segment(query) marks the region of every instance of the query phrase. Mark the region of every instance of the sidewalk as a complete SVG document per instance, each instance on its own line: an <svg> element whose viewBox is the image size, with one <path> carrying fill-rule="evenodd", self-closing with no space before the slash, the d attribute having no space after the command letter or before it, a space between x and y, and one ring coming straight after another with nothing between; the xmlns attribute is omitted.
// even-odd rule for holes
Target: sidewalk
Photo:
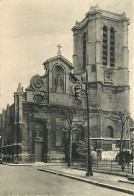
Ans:
<svg viewBox="0 0 134 196"><path fill-rule="evenodd" d="M106 188L118 191L127 193L133 195L134 195L134 182L131 181L130 184L126 177L113 175L95 172L93 172L93 176L88 176L90 177L85 176L86 172L87 171L75 169L73 168L69 168L65 166L59 165L54 165L46 164L45 166L41 166L38 170L51 173L54 174L67 177L70 178L88 183L89 183Z"/></svg>

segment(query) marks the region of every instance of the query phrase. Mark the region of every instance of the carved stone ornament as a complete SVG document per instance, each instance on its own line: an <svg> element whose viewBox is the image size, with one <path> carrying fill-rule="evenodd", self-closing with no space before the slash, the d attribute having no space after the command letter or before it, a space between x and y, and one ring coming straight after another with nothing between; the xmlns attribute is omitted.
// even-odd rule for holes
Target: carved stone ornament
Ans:
<svg viewBox="0 0 134 196"><path fill-rule="evenodd" d="M31 85L33 88L34 89L40 88L44 86L44 82L43 81L39 76L40 75L36 75L32 77L31 81Z"/></svg>
<svg viewBox="0 0 134 196"><path fill-rule="evenodd" d="M33 98L33 100L37 103L42 103L44 101L44 97L43 96L39 94L35 94Z"/></svg>
<svg viewBox="0 0 134 196"><path fill-rule="evenodd" d="M43 77L44 79L48 74L48 69L45 74L43 76L39 76L38 74L33 76L31 79L30 83L33 89L38 89L43 87L44 85Z"/></svg>
<svg viewBox="0 0 134 196"><path fill-rule="evenodd" d="M105 83L113 83L113 72L109 70L108 70L106 71L105 72L105 78L104 76L105 80Z"/></svg>
<svg viewBox="0 0 134 196"><path fill-rule="evenodd" d="M72 93L74 94L77 93L75 92L80 93L82 89L82 84L79 82L72 85Z"/></svg>

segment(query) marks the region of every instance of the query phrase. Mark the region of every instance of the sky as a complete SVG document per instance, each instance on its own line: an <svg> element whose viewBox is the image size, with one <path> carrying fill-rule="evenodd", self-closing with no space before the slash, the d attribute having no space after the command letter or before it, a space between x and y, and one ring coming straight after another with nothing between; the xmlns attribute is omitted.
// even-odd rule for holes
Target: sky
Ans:
<svg viewBox="0 0 134 196"><path fill-rule="evenodd" d="M48 58L56 56L58 51L57 46L60 43L62 46L62 55L66 58L72 63L73 47L73 34L71 30L75 24L76 20L81 21L89 10L90 6L94 6L97 4L102 9L103 9L121 14L125 12L128 18L130 18L131 23L129 26L129 51L130 81L131 91L130 98L131 96L130 103L131 113L134 117L134 104L133 100L134 96L134 79L133 75L134 71L133 67L134 63L133 54L133 39L134 41L133 33L134 29L133 6L133 0L51 0L0 0L0 7L1 12L0 19L1 17L0 27L0 99L0 112L2 108L6 108L7 103L12 104L13 102L13 93L16 91L19 81L25 89L29 84L31 77L36 74L43 75L44 71L42 63L48 59Z"/></svg>

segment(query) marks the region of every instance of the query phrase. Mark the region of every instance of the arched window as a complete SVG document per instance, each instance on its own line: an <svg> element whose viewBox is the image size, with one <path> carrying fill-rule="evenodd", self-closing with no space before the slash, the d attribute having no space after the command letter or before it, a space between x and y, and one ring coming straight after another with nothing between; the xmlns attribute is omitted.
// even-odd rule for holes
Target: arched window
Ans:
<svg viewBox="0 0 134 196"><path fill-rule="evenodd" d="M105 137L108 138L113 138L114 137L113 132L113 127L111 126L107 126L106 129Z"/></svg>
<svg viewBox="0 0 134 196"><path fill-rule="evenodd" d="M110 30L110 66L113 67L114 67L115 56L114 52L115 54L115 32L113 26Z"/></svg>
<svg viewBox="0 0 134 196"><path fill-rule="evenodd" d="M85 70L86 66L86 33L84 33L83 38L83 70Z"/></svg>
<svg viewBox="0 0 134 196"><path fill-rule="evenodd" d="M103 28L103 65L106 66L107 66L107 51L108 47L107 49L108 42L107 29L107 28L105 25Z"/></svg>
<svg viewBox="0 0 134 196"><path fill-rule="evenodd" d="M64 68L60 65L56 65L53 69L53 92L58 93L64 93L65 91L65 73L63 72L65 72Z"/></svg>

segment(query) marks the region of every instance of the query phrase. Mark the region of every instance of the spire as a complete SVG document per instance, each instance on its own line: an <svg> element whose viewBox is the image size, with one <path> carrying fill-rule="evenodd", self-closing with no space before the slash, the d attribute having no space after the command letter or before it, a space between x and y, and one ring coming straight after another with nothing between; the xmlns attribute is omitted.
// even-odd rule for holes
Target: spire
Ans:
<svg viewBox="0 0 134 196"><path fill-rule="evenodd" d="M122 18L126 18L126 13L124 11L122 14Z"/></svg>
<svg viewBox="0 0 134 196"><path fill-rule="evenodd" d="M20 81L18 85L17 92L20 93L21 92L22 93L23 92Z"/></svg>
<svg viewBox="0 0 134 196"><path fill-rule="evenodd" d="M58 53L57 54L58 56L61 55L61 51L59 50L63 47L59 44L57 45L58 49Z"/></svg>

